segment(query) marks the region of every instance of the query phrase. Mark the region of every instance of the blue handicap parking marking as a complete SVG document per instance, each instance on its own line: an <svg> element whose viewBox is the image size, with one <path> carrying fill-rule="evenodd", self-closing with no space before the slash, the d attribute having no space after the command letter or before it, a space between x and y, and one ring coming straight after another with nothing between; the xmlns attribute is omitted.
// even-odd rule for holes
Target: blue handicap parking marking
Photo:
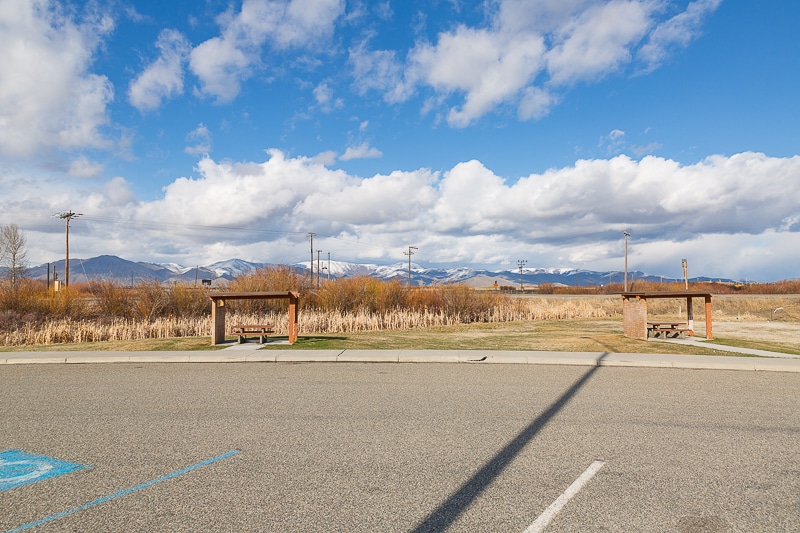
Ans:
<svg viewBox="0 0 800 533"><path fill-rule="evenodd" d="M7 490L29 483L57 476L81 469L87 466L59 460L45 456L31 454L21 450L12 449L0 452L0 492Z"/></svg>

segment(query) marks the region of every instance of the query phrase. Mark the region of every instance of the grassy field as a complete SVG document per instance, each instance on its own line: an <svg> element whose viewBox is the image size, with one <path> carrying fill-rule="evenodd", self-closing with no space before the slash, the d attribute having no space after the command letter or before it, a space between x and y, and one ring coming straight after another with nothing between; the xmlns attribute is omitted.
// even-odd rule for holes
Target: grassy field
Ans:
<svg viewBox="0 0 800 533"><path fill-rule="evenodd" d="M651 340L647 341L628 338L621 334L622 324L621 320L584 319L580 320L560 320L518 323L486 324L429 328L424 330L390 331L329 335L301 336L293 346L275 344L264 349L339 349L478 350L512 350L595 352L628 353L676 353L702 355L735 355L731 352ZM798 353L798 346L769 342L751 342L733 338L715 338L720 344L788 353Z"/></svg>
<svg viewBox="0 0 800 533"><path fill-rule="evenodd" d="M361 312L344 314L302 310L300 338L295 345L275 344L264 349L387 349L532 350L633 353L676 353L715 354L712 349L626 338L622 333L621 301L618 296L539 295L501 302L489 317L494 321L465 324L450 316L438 313L399 311L371 314ZM138 321L59 320L37 327L25 322L17 329L6 333L6 342L0 351L122 351L207 350L220 349L210 345L210 322L208 317L179 318ZM800 295L723 295L714 299L714 343L800 355ZM655 300L648 308L649 319L686 319L685 300ZM246 323L275 323L277 338L286 334L286 314L239 316L233 312L228 320ZM701 336L705 331L703 305L695 305L695 329Z"/></svg>
<svg viewBox="0 0 800 533"><path fill-rule="evenodd" d="M757 341L744 339L720 338L716 337L713 341L714 343L729 346L760 350L771 351L795 355L800 355L800 346L791 343L781 342Z"/></svg>
<svg viewBox="0 0 800 533"><path fill-rule="evenodd" d="M350 333L301 335L297 342L291 346L281 343L267 345L264 349L290 349L295 350L338 349L479 350L519 350L636 353L678 353L702 355L733 355L729 352L663 342L631 339L622 335L622 319L579 319L447 326L418 329ZM13 347L6 347L1 351L135 351L210 350L221 349L223 346L210 346L210 337L189 337L184 338L113 341ZM714 342L725 345L800 354L800 346L793 343L748 340L723 336L715 338ZM717 329L726 330L721 323Z"/></svg>

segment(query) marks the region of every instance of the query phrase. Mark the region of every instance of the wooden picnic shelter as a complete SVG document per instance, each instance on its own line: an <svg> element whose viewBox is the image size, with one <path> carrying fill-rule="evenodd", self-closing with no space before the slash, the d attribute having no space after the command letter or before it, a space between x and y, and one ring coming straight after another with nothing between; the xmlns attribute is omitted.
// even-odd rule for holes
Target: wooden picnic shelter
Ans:
<svg viewBox="0 0 800 533"><path fill-rule="evenodd" d="M693 291L685 291L663 292L652 291L650 292L625 292L620 294L623 300L623 331L625 336L638 339L647 340L649 333L663 332L666 336L669 332L686 332L694 336L693 309L692 303L694 298L704 298L705 314L706 338L709 340L713 339L712 328L712 294L707 292ZM657 298L686 299L687 321L652 322L647 320L647 300Z"/></svg>
<svg viewBox="0 0 800 533"><path fill-rule="evenodd" d="M234 300L256 300L285 299L289 300L288 321L288 331L289 343L292 344L297 340L299 331L299 294L292 291L270 291L266 292L218 292L208 293L212 303L212 312L211 317L212 327L211 345L221 344L225 341L226 333L225 319L227 306L226 302Z"/></svg>

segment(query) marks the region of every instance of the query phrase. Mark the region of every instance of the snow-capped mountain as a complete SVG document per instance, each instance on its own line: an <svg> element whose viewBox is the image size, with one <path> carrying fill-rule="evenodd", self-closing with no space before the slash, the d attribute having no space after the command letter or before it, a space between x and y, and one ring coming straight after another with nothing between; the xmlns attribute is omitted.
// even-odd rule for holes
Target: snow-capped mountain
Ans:
<svg viewBox="0 0 800 533"><path fill-rule="evenodd" d="M221 278L232 279L238 276L252 272L267 265L266 263L254 263L238 259L231 259L229 260L219 261L203 267L214 272Z"/></svg>
<svg viewBox="0 0 800 533"><path fill-rule="evenodd" d="M184 267L178 264L174 263L160 263L155 265L165 268L170 271L180 275L192 270L193 267Z"/></svg>
<svg viewBox="0 0 800 533"><path fill-rule="evenodd" d="M315 273L320 272L321 276L326 277L329 273L331 277L341 278L348 277L352 277L364 275L371 275L379 266L372 264L360 264L336 261L330 261L324 260L319 262L319 268L317 262L313 262L313 269ZM309 262L301 262L293 266L307 272L309 268Z"/></svg>
<svg viewBox="0 0 800 533"><path fill-rule="evenodd" d="M70 282L82 282L93 280L114 280L125 283L136 283L146 280L195 283L202 281L217 284L270 265L237 259L226 260L203 266L185 267L174 263L162 264L129 261L118 257L106 255L88 259L70 259ZM543 283L577 286L594 286L623 282L624 275L622 271L600 272L567 268L530 268L498 270L474 269L467 267L460 267L448 269L428 268L412 263L410 271L411 284L417 286L424 285L462 283L475 287L504 286L535 286ZM313 264L314 273L324 278L345 278L359 276L370 276L385 280L398 280L405 283L409 278L409 264L404 262L388 265L362 264L326 260ZM63 280L64 260L31 268L26 272L29 278L44 279L57 275ZM629 280L642 280L671 282L680 280L634 271L629 273ZM291 265L302 275L308 275L309 261ZM709 278L693 278L692 281L703 281Z"/></svg>

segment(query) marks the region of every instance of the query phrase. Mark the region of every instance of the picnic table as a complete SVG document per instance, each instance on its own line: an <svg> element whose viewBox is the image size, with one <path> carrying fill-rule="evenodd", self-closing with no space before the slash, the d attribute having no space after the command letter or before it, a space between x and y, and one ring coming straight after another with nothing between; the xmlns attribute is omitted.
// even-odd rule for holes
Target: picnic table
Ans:
<svg viewBox="0 0 800 533"><path fill-rule="evenodd" d="M648 337L659 337L663 334L664 338L668 338L670 333L674 333L676 337L687 333L691 336L694 336L694 332L686 321L679 320L675 320L671 321L647 321Z"/></svg>
<svg viewBox="0 0 800 533"><path fill-rule="evenodd" d="M260 343L262 344L266 343L268 334L274 333L273 325L232 325L232 331L234 335L238 335L238 343L240 344L246 341L248 335L258 335Z"/></svg>

